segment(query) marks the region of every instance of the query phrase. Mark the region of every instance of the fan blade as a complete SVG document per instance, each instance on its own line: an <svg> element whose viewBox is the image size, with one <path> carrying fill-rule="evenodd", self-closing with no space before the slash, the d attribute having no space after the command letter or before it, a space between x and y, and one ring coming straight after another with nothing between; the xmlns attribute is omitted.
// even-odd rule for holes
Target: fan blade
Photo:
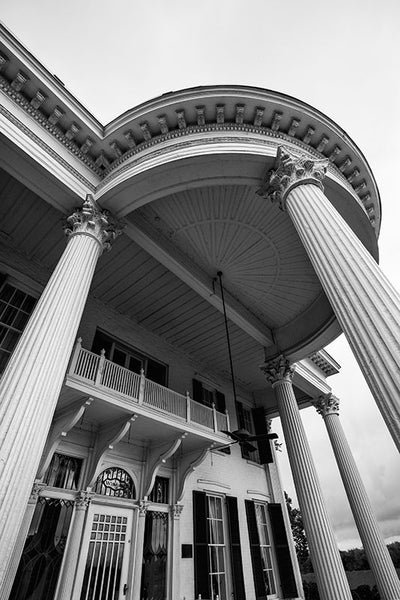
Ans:
<svg viewBox="0 0 400 600"><path fill-rule="evenodd" d="M264 433L266 434L262 434L250 436L246 438L246 441L256 441L270 439L277 439L278 437L279 436L275 433Z"/></svg>

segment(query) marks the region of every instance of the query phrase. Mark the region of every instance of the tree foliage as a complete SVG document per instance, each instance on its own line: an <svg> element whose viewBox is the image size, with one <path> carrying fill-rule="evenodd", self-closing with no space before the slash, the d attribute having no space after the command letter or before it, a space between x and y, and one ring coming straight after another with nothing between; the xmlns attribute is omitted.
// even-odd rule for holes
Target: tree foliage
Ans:
<svg viewBox="0 0 400 600"><path fill-rule="evenodd" d="M284 494L292 531L298 561L301 573L313 572L312 564L310 559L308 543L305 532L302 516L300 510L300 509L292 507L292 500L285 491Z"/></svg>

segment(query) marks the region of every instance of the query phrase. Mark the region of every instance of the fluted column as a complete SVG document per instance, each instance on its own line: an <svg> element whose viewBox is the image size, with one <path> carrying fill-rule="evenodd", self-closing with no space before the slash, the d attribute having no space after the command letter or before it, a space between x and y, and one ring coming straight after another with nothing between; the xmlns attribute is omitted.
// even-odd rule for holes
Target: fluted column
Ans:
<svg viewBox="0 0 400 600"><path fill-rule="evenodd" d="M262 370L271 384L275 392L294 482L303 519L311 556L321 600L351 600L351 594L334 535L327 513L319 482L292 385L293 368L283 356L263 365Z"/></svg>
<svg viewBox="0 0 400 600"><path fill-rule="evenodd" d="M285 149L279 148L275 170L271 172L267 183L259 193L273 201L278 201L283 209L287 210L355 356L396 445L400 449L400 296L382 272L374 259L324 194L322 184L328 160L312 160L303 156L295 156Z"/></svg>
<svg viewBox="0 0 400 600"><path fill-rule="evenodd" d="M4 584L0 590L0 600L8 600L14 581L27 537L40 493L46 486L44 483L34 483L18 534L11 558L9 562Z"/></svg>
<svg viewBox="0 0 400 600"><path fill-rule="evenodd" d="M184 506L180 504L174 504L170 506L171 523L172 551L171 561L169 561L171 566L170 572L171 592L170 598L180 598L180 570L181 566L180 545L180 516Z"/></svg>
<svg viewBox="0 0 400 600"><path fill-rule="evenodd" d="M371 568L374 573L378 589L382 600L400 600L400 582L378 525L354 459L342 428L339 418L339 400L330 393L319 397L313 404L324 419L347 495L362 542Z"/></svg>
<svg viewBox="0 0 400 600"><path fill-rule="evenodd" d="M63 380L98 258L116 235L115 228L107 213L100 211L93 199L88 196L81 209L77 209L68 219L67 233L69 241L14 351L0 382L0 590L22 520L47 436Z"/></svg>
<svg viewBox="0 0 400 600"><path fill-rule="evenodd" d="M146 516L149 505L149 503L146 499L139 502L137 518L136 542L135 547L134 575L133 580L133 585L132 600L140 600L143 560L144 540Z"/></svg>
<svg viewBox="0 0 400 600"><path fill-rule="evenodd" d="M73 590L81 543L84 528L88 509L94 494L86 491L80 491L75 499L75 503L74 516L70 528L65 554L62 565L62 571L58 585L56 599L59 600L71 600Z"/></svg>

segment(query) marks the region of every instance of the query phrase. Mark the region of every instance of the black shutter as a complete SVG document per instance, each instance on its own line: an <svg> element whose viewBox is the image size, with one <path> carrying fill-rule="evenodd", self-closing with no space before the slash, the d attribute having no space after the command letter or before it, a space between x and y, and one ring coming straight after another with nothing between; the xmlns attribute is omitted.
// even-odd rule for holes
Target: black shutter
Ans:
<svg viewBox="0 0 400 600"><path fill-rule="evenodd" d="M226 496L227 506L229 532L230 548L231 553L232 575L234 596L235 600L245 600L245 594L242 561L239 526L237 501L237 497Z"/></svg>
<svg viewBox="0 0 400 600"><path fill-rule="evenodd" d="M256 435L268 434L268 431L264 408L260 407L260 408L253 409L252 413L253 417L253 422L255 430ZM270 440L267 438L264 440L260 440L257 442L260 460L260 464L265 464L273 462L273 458L270 444Z"/></svg>
<svg viewBox="0 0 400 600"><path fill-rule="evenodd" d="M275 552L277 560L283 598L293 598L298 596L292 562L286 533L281 504L269 504L268 506L270 521L273 537Z"/></svg>
<svg viewBox="0 0 400 600"><path fill-rule="evenodd" d="M199 381L195 379L192 380L193 390L193 398L196 402L203 403L203 390L202 383Z"/></svg>
<svg viewBox="0 0 400 600"><path fill-rule="evenodd" d="M238 429L243 429L245 428L243 412L243 405L241 402L237 401L236 404L236 410L238 426Z"/></svg>
<svg viewBox="0 0 400 600"><path fill-rule="evenodd" d="M224 394L216 390L215 394L216 404L216 408L219 412L224 413L226 409L225 396Z"/></svg>
<svg viewBox="0 0 400 600"><path fill-rule="evenodd" d="M202 598L207 599L211 597L209 574L208 541L207 506L207 498L205 493L197 491L193 491L193 512L194 534L194 572L195 598L197 598L200 594Z"/></svg>
<svg viewBox="0 0 400 600"><path fill-rule="evenodd" d="M249 500L245 500L246 513L249 537L250 549L254 582L256 596L256 600L266 600L266 589L264 581L263 568L260 546L254 502Z"/></svg>

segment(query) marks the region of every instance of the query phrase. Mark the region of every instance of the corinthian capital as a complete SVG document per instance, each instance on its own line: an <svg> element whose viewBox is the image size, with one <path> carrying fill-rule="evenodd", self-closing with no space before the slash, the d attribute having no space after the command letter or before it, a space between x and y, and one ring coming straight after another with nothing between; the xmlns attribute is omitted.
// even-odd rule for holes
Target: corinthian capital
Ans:
<svg viewBox="0 0 400 600"><path fill-rule="evenodd" d="M315 407L318 413L323 417L325 417L330 414L339 414L339 399L331 393L320 395L318 399L312 400L312 403Z"/></svg>
<svg viewBox="0 0 400 600"><path fill-rule="evenodd" d="M294 370L294 366L282 355L272 360L261 365L260 368L263 372L267 380L272 384L279 382L284 380L291 381L293 376Z"/></svg>
<svg viewBox="0 0 400 600"><path fill-rule="evenodd" d="M299 156L290 152L287 148L280 146L278 150L274 168L268 172L263 185L257 193L263 197L279 204L284 211L286 198L289 193L294 187L304 184L311 184L316 185L323 190L322 181L325 175L329 161L328 159L313 159L304 155Z"/></svg>
<svg viewBox="0 0 400 600"><path fill-rule="evenodd" d="M75 498L75 506L77 510L87 510L91 502L94 495L94 493L82 490L81 491L80 490Z"/></svg>
<svg viewBox="0 0 400 600"><path fill-rule="evenodd" d="M92 195L88 194L81 208L76 208L72 214L67 219L67 223L64 229L67 236L71 236L79 234L85 234L94 237L99 243L102 249L107 251L111 249L112 241L121 233L122 225L115 220L107 210L101 210Z"/></svg>

